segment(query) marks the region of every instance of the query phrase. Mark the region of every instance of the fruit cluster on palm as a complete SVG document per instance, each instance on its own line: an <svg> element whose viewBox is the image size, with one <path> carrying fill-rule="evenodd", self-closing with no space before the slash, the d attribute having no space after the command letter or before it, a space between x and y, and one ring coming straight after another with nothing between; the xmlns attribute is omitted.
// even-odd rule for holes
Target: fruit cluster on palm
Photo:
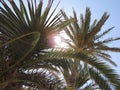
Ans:
<svg viewBox="0 0 120 90"><path fill-rule="evenodd" d="M0 6L0 90L21 90L25 88L29 90L82 90L113 90L111 89L120 90L120 78L108 64L103 60L107 61L116 66L116 64L110 59L110 55L105 52L107 51L120 52L120 49L116 47L115 48L107 46L106 43L112 42L120 39L120 38L110 38L102 41L98 40L112 30L111 28L100 34L101 28L109 16L106 12L98 22L95 21L91 26L90 19L91 13L88 7L86 11L85 17L81 16L80 22L79 23L75 11L73 12L74 16L69 18L61 9L56 15L56 11L58 4L51 12L52 5L54 0L48 0L48 3L45 9L43 9L43 0L42 0L37 3L37 0L26 0L27 5L25 7L25 3L23 0L19 0L19 6L12 0L8 0L10 5L3 0L0 0L2 6ZM66 49L60 48L58 49L54 48L53 36L60 32L63 29L70 39L71 43L66 40L66 42L70 47ZM62 74L63 81L59 74Z"/></svg>

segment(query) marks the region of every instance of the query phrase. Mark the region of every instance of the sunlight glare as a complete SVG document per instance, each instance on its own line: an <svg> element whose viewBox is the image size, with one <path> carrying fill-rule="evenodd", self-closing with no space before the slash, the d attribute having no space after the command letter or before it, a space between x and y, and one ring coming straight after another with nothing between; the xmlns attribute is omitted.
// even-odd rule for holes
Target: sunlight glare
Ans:
<svg viewBox="0 0 120 90"><path fill-rule="evenodd" d="M55 36L54 39L56 45L55 46L55 47L60 48L66 48L67 46L66 42L65 41L65 40L67 36L66 37L65 33L61 33L61 34Z"/></svg>
<svg viewBox="0 0 120 90"><path fill-rule="evenodd" d="M59 45L62 41L60 36L56 36L54 37L55 43Z"/></svg>

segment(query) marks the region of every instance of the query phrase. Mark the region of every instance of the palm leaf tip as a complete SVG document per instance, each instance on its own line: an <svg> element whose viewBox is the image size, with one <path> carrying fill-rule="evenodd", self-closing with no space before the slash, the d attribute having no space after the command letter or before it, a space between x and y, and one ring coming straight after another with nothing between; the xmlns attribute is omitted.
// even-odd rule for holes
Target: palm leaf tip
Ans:
<svg viewBox="0 0 120 90"><path fill-rule="evenodd" d="M93 29L90 33L89 37L90 36L92 39L94 35L95 36L101 29L101 28L109 17L108 13L106 11L101 18Z"/></svg>

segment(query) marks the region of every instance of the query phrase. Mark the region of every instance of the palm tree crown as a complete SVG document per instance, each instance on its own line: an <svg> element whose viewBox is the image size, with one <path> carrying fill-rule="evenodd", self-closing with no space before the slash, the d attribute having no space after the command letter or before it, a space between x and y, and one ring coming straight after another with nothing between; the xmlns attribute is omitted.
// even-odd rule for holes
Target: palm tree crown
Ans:
<svg viewBox="0 0 120 90"><path fill-rule="evenodd" d="M112 90L112 88L119 89L120 82L119 77L109 65L103 61L103 59L108 61L114 65L117 65L110 59L110 55L105 52L106 51L120 52L120 49L116 47L115 48L107 46L106 43L113 42L111 41L119 40L120 38L112 38L101 41L99 39L108 33L112 28L107 30L101 34L97 34L100 32L101 28L109 16L107 13L104 13L101 19L96 23L96 19L91 26L90 19L91 13L88 7L84 18L82 14L79 23L75 11L73 12L74 16L70 18L61 10L55 15L56 8L57 10L58 4L51 12L51 8L54 0L48 0L47 6L43 10L43 0L40 0L37 4L37 0L27 0L27 5L22 1L24 0L19 0L19 6L12 0L8 0L9 4L4 1L5 0L0 0L1 5L0 8L0 90L11 90L15 89L17 90L21 90L23 85L28 87L33 90L57 90L68 89L72 90L81 89L89 90L98 88L101 90ZM58 49L54 48L54 43L52 38L55 34L59 32L64 29L66 33L70 38L71 42L67 42L70 47L66 49ZM60 79L59 73L63 74L64 80L66 81L67 85ZM90 81L89 85L85 84Z"/></svg>
<svg viewBox="0 0 120 90"><path fill-rule="evenodd" d="M59 32L65 26L70 23L69 21L65 21L59 22L62 15L60 10L58 13L54 14L56 10L58 5L50 12L52 5L54 0L49 0L47 5L45 9L43 9L43 2L42 0L37 3L36 0L27 0L27 4L25 7L25 2L24 4L23 0L19 0L19 6L13 1L15 0L9 0L9 2L11 6L3 0L0 0L1 4L4 6L0 7L0 49L1 53L0 64L0 87L5 88L9 88L10 90L11 83L17 85L17 83L21 85L35 86L38 88L41 86L47 87L47 85L55 83L55 79L59 78L54 73L52 70L56 70L53 67L53 63L50 61L46 61L46 62L42 60L43 56L45 53L44 49L47 49L53 47L53 43L51 39L52 35ZM45 71L50 73L46 73L41 74L41 72L30 74L24 72L27 70L35 69L35 71L39 69L40 68L46 69L50 69ZM51 83L52 79L46 78L49 74L51 75L52 72L52 75L56 77L53 81L53 83ZM44 81L42 77L45 77ZM11 7L13 8L11 10L10 6ZM34 78L35 80L31 79ZM39 58L37 57L40 56ZM41 79L36 79L39 78Z"/></svg>
<svg viewBox="0 0 120 90"><path fill-rule="evenodd" d="M93 20L95 21L91 24L90 19L91 21L91 13L89 8L86 9L85 17L81 14L80 18L80 22L77 18L76 12L74 10L73 12L74 16L72 18L76 19L75 20L75 22L71 23L65 30L66 33L71 40L72 43L67 42L70 46L72 48L76 50L83 51L92 55L96 56L97 58L99 57L105 60L106 60L116 66L116 65L110 58L112 57L105 51L120 52L120 48L116 47L111 47L107 46L107 44L117 40L120 40L120 37L115 38L111 38L111 37L107 39L104 40L100 39L110 32L113 28L114 27L110 28L102 33L100 33L101 31L102 26L103 26L107 19L108 19L109 15L105 12L99 21L97 23L97 20ZM63 13L64 17L67 21L68 17L63 11Z"/></svg>
<svg viewBox="0 0 120 90"><path fill-rule="evenodd" d="M111 56L105 51L120 52L120 48L116 47L111 47L107 46L107 44L117 40L120 40L120 37L114 38L109 38L104 40L100 39L113 29L113 27L107 30L100 34L101 29L104 24L108 18L110 16L105 12L101 18L97 23L96 19L91 25L90 19L91 21L91 12L89 8L86 8L85 18L81 13L80 20L80 22L77 18L76 12L74 10L73 13L73 17L75 21L73 22L64 29L66 30L64 30L70 39L71 41L72 42L66 41L68 43L69 47L73 49L76 52L82 52L93 58L94 60L96 59L99 64L102 62L104 62L104 60L110 62L112 65L117 66L115 62L111 60ZM107 77L108 78L110 79L107 73L110 75L111 70L105 70L107 71L103 74L104 73L96 69L98 67L95 65L89 65L89 61L85 62L85 59L82 64L84 67L84 64L88 66L86 67L89 68L89 74L92 79L93 79L101 89L109 90L111 87L109 82L111 82L112 85L112 81L109 81L108 81ZM78 65L82 62L74 61L75 66L72 68L73 74L70 78L74 78L76 81L81 74L78 73L77 68L81 65ZM65 19L66 20L70 18L64 13L66 12L62 12L63 15ZM102 69L102 67L106 68L103 66L101 66ZM100 61L100 62L98 61L99 59ZM107 74L107 75L105 75L105 73ZM104 83L104 85L101 84ZM75 76L77 77L72 77ZM76 76L75 74L76 72ZM76 64L77 63L79 64ZM106 80L105 78L106 77Z"/></svg>

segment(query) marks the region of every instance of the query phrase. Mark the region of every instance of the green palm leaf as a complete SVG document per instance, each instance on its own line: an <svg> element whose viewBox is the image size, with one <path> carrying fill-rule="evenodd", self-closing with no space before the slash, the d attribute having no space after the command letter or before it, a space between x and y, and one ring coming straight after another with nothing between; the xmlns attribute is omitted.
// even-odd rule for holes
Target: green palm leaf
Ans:
<svg viewBox="0 0 120 90"><path fill-rule="evenodd" d="M0 71L0 81L2 78L2 82L1 80L0 85L5 82L9 81L10 77L12 80L16 75L19 75L21 70L32 69L45 68L49 70L51 70L50 69L58 72L58 70L52 65L56 66L61 67L64 61L59 65L54 59L54 63L47 58L46 60L48 60L47 62L43 62L43 58L39 59L39 62L34 59L37 59L36 56L42 53L42 50L52 47L54 47L50 45L49 39L50 41L51 37L51 36L57 33L70 23L73 19L68 20L66 21L61 20L62 15L60 10L56 15L55 12L58 6L58 4L52 12L51 9L53 3L53 0L49 0L47 5L45 9L43 9L43 2L42 0L39 2L38 3L34 0L27 0L27 5L22 1L24 0L19 0L20 6L16 6L18 5L12 0L9 0L7 4L5 1L1 0L2 8L0 5L0 38L0 49L1 51L3 47L7 52L6 56L4 59L0 59L0 62L4 61L6 68L4 69L2 64L2 71ZM32 76L35 76L31 74L31 78L36 79ZM28 75L23 76L26 77L30 75ZM29 79L27 79L27 82L29 82ZM24 85L24 83L21 83L21 85ZM37 77L35 78L39 78L41 77ZM35 67L33 66L38 65ZM8 85L9 83L5 84ZM11 6L12 8L12 9L10 8ZM5 87L7 86L2 86ZM1 66L0 68L1 70Z"/></svg>
<svg viewBox="0 0 120 90"><path fill-rule="evenodd" d="M61 59L59 58L64 59L62 58L67 59L72 59L84 62L85 63L90 67L94 67L95 70L99 71L99 73L100 73L108 80L110 84L117 88L118 86L119 88L120 80L119 82L119 77L114 71L111 67L110 69L110 66L103 62L99 60L94 57L87 55L82 52L77 52L73 50L74 51L70 50L71 51L68 50L67 52L65 51L62 52L56 51L53 52L53 51L49 53L49 54L45 56L46 58L51 56L52 54L52 58L50 59L54 58L58 58Z"/></svg>
<svg viewBox="0 0 120 90"><path fill-rule="evenodd" d="M68 36L69 37L71 42L66 41L70 47L76 50L85 52L91 54L89 55L93 55L97 57L95 58L99 57L102 58L106 61L110 63L115 66L116 66L115 62L110 59L112 58L104 55L108 53L104 51L120 52L118 47L111 47L107 46L107 44L112 43L114 41L120 40L120 38L119 37L113 38L110 37L110 38L104 40L100 39L109 33L107 32L110 32L113 28L114 27L107 29L109 30L105 30L103 33L99 34L99 31L100 33L102 27L108 18L110 16L106 13L104 13L100 20L97 22L95 19L94 21L91 25L90 21L91 17L91 13L89 8L86 8L85 18L81 13L80 20L77 19L77 16L74 10L73 12L73 16L71 17L75 19L75 21L71 23L68 27L65 28L65 31ZM63 14L63 15L66 20L70 19L69 18L65 13L64 11ZM104 52L105 53L100 53L100 52Z"/></svg>

